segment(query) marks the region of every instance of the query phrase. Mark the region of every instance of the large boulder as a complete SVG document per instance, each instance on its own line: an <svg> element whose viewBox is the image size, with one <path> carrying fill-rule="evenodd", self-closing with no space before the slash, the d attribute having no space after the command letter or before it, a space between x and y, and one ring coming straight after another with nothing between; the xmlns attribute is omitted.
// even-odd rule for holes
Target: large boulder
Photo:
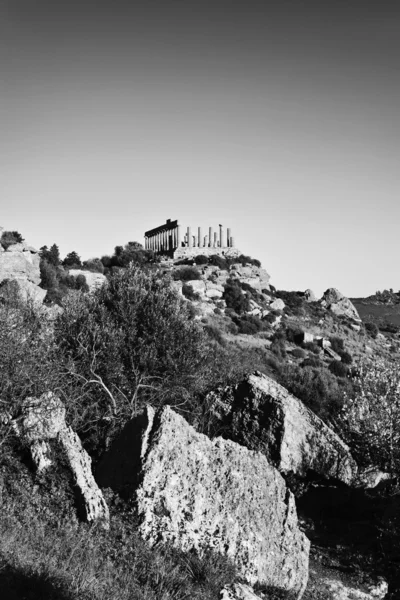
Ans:
<svg viewBox="0 0 400 600"><path fill-rule="evenodd" d="M152 545L160 542L169 543L183 551L212 549L233 558L242 577L250 584L259 582L293 594L293 598L300 598L306 586L308 575L309 542L298 526L294 495L287 489L284 479L261 453L253 452L231 441L220 438L213 440L198 432L168 406L155 412L150 408L140 417L129 423L101 462L97 471L97 479L100 485L110 487L134 501L139 519L139 532Z"/></svg>
<svg viewBox="0 0 400 600"><path fill-rule="evenodd" d="M20 279L29 281L37 285L41 282L40 271L40 257L38 253L31 250L26 249L22 243L17 245L11 246L5 251L0 253L0 282L7 279Z"/></svg>
<svg viewBox="0 0 400 600"><path fill-rule="evenodd" d="M11 301L17 297L24 302L31 302L34 306L38 307L42 306L45 297L47 293L47 291L25 279L9 279L1 281L0 285L0 297Z"/></svg>
<svg viewBox="0 0 400 600"><path fill-rule="evenodd" d="M361 320L357 311L355 307L352 302L335 288L330 288L326 290L320 302L323 307L329 310L338 316L343 316L348 318L354 321L360 322Z"/></svg>
<svg viewBox="0 0 400 600"><path fill-rule="evenodd" d="M99 272L94 272L86 270L76 269L70 269L68 274L75 278L80 275L85 277L86 282L89 288L89 291L93 291L103 286L106 280L106 276Z"/></svg>
<svg viewBox="0 0 400 600"><path fill-rule="evenodd" d="M326 480L351 484L357 475L358 468L347 445L318 417L299 400L271 378L261 373L257 372L248 376L237 385L226 388L219 393L214 392L210 399L214 404L214 410L221 423L223 435L253 450L259 451L266 455L269 460L283 475L310 480Z"/></svg>
<svg viewBox="0 0 400 600"><path fill-rule="evenodd" d="M80 440L76 433L65 422L65 408L61 400L50 391L38 398L27 398L23 403L20 417L14 420L13 428L25 444L29 446L32 459L38 471L43 471L53 464L56 459L49 442L56 441L63 458L72 474L79 502L79 509L84 520L88 522L99 521L107 528L109 523L109 511L102 493L93 476L91 466L91 458L83 448Z"/></svg>

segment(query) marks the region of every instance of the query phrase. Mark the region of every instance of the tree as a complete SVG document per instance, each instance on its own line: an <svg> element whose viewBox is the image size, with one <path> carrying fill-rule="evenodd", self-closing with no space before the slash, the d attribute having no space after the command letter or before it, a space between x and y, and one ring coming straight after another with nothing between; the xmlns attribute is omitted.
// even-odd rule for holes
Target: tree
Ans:
<svg viewBox="0 0 400 600"><path fill-rule="evenodd" d="M192 411L193 392L197 381L202 375L208 350L204 333L199 325L193 319L188 305L175 291L168 280L156 272L143 270L132 265L126 269L122 269L111 276L108 284L92 294L67 297L63 303L64 312L57 320L55 334L60 354L68 368L71 381L81 383L81 399L79 405L73 408L77 427L85 437L91 422L94 446L100 443L105 422L108 428L119 427L147 402L155 405L172 404L180 410Z"/></svg>
<svg viewBox="0 0 400 600"><path fill-rule="evenodd" d="M24 240L20 233L16 231L4 231L1 236L1 246L5 249L12 245L23 242Z"/></svg>
<svg viewBox="0 0 400 600"><path fill-rule="evenodd" d="M341 416L345 429L359 458L367 462L377 464L382 468L394 472L400 472L400 373L397 365L380 359L373 363L364 363L359 366L357 374L354 378L355 393L351 395L346 394Z"/></svg>
<svg viewBox="0 0 400 600"><path fill-rule="evenodd" d="M51 264L57 267L58 266L60 265L60 255L58 246L54 243L49 250L46 245L41 247L39 253L41 258Z"/></svg>
<svg viewBox="0 0 400 600"><path fill-rule="evenodd" d="M62 262L63 266L66 267L71 267L80 268L82 265L81 259L77 252L73 251L69 253L68 253Z"/></svg>

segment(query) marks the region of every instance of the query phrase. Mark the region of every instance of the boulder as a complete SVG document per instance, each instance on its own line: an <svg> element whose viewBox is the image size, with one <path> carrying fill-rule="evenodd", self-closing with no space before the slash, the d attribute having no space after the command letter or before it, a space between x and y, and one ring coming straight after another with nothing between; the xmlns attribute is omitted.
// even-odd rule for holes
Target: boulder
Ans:
<svg viewBox="0 0 400 600"><path fill-rule="evenodd" d="M33 306L39 307L42 305L47 293L47 291L41 288L30 281L25 279L8 279L0 282L0 297L7 299L14 299L17 297L24 302L32 302Z"/></svg>
<svg viewBox="0 0 400 600"><path fill-rule="evenodd" d="M254 590L250 586L240 583L235 583L230 586L225 586L221 591L220 600L261 600L261 597L255 594Z"/></svg>
<svg viewBox="0 0 400 600"><path fill-rule="evenodd" d="M219 393L213 393L219 404L225 406L225 416L221 422L224 437L228 437L250 449L262 452L279 471L286 476L293 476L310 480L326 480L351 484L357 475L358 468L347 445L318 417L299 400L271 378L261 373L257 372L248 376L239 385L227 387Z"/></svg>
<svg viewBox="0 0 400 600"><path fill-rule="evenodd" d="M329 310L338 316L344 316L354 321L361 322L359 315L353 303L336 289L334 288L330 288L326 290L320 302L323 307Z"/></svg>
<svg viewBox="0 0 400 600"><path fill-rule="evenodd" d="M272 310L282 310L285 308L285 304L283 300L279 298L277 298L269 305L269 309Z"/></svg>
<svg viewBox="0 0 400 600"><path fill-rule="evenodd" d="M80 275L83 275L89 288L89 291L93 291L97 289L103 285L106 280L106 276L103 274L98 272L94 272L86 270L76 269L70 269L68 274L76 278Z"/></svg>
<svg viewBox="0 0 400 600"><path fill-rule="evenodd" d="M261 453L253 452L229 440L218 438L213 441L198 432L168 406L156 411L149 408L139 417L131 421L100 462L97 472L97 479L100 485L110 487L134 502L139 519L139 530L143 538L153 545L160 542L167 543L184 551L212 549L233 559L242 578L250 584L258 582L292 593L294 598L300 598L306 586L308 575L309 542L298 526L294 495L287 489L284 479Z"/></svg>
<svg viewBox="0 0 400 600"><path fill-rule="evenodd" d="M12 250L12 246L4 252L0 253L0 282L7 279L18 279L27 280L37 285L41 282L40 272L40 255L27 250L17 249L19 250Z"/></svg>
<svg viewBox="0 0 400 600"><path fill-rule="evenodd" d="M316 302L317 300L317 299L314 293L311 289L307 289L304 293L304 297L307 303L308 302Z"/></svg>
<svg viewBox="0 0 400 600"><path fill-rule="evenodd" d="M14 420L14 429L24 443L30 447L31 457L39 473L53 464L54 459L50 443L52 440L57 442L61 453L72 474L79 501L79 506L83 519L88 522L99 521L108 529L109 511L101 491L94 480L91 468L91 458L83 448L78 435L66 424L65 417L66 412L63 404L59 398L49 391L38 398L27 398L22 405L20 418Z"/></svg>

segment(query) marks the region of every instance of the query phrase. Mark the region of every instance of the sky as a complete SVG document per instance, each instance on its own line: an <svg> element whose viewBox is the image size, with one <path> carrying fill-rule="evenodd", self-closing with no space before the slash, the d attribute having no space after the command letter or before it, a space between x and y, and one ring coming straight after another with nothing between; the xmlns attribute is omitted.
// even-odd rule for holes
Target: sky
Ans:
<svg viewBox="0 0 400 600"><path fill-rule="evenodd" d="M57 243L62 256L75 249L84 259L112 253L115 246L132 241L144 242L143 233L169 219L178 219L183 228L230 226L238 249L260 260L278 289L298 290L312 289L318 296L333 286L349 297L365 296L385 288L400 289L399 251L400 195L400 3L393 0L167 0L119 1L0 0L0 227L18 231L35 247Z"/></svg>

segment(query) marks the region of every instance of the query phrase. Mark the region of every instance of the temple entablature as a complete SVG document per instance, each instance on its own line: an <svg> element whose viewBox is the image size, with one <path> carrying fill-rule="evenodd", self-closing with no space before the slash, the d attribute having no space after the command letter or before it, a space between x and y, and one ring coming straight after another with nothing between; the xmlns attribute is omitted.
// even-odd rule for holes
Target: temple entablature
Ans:
<svg viewBox="0 0 400 600"><path fill-rule="evenodd" d="M169 218L166 223L146 232L145 233L145 249L154 251L158 254L163 254L178 258L177 254L184 256L188 254L198 255L199 254L224 254L233 256L237 253L230 227L226 229L220 224L215 230L209 226L204 236L201 226L194 230L189 226L183 230L177 220L173 221Z"/></svg>

